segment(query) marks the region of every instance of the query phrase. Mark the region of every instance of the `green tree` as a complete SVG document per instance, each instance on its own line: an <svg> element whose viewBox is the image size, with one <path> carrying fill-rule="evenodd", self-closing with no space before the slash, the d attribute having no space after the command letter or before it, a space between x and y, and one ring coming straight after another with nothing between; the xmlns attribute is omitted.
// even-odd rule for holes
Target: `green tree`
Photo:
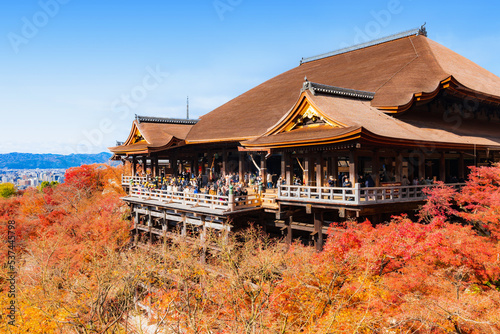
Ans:
<svg viewBox="0 0 500 334"><path fill-rule="evenodd" d="M11 197L12 195L16 194L17 190L13 183L3 183L1 184L0 185L0 197L7 198Z"/></svg>
<svg viewBox="0 0 500 334"><path fill-rule="evenodd" d="M50 182L48 181L44 181L40 184L39 188L41 192L42 191L47 187L53 188L54 187L58 185L59 183L55 181Z"/></svg>

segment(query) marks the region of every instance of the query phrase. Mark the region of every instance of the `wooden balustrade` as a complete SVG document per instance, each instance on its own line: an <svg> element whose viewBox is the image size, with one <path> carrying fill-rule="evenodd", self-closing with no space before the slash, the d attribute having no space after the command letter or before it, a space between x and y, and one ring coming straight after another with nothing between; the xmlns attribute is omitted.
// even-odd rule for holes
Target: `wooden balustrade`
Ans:
<svg viewBox="0 0 500 334"><path fill-rule="evenodd" d="M145 200L156 200L165 203L174 203L192 207L203 207L216 210L231 211L239 210L248 208L259 207L261 203L260 199L257 195L237 196L233 194L226 196L213 195L197 193L183 192L176 192L158 189L154 189L144 188L140 186L131 186L129 196L136 197Z"/></svg>
<svg viewBox="0 0 500 334"><path fill-rule="evenodd" d="M278 189L276 200L281 201L290 201L308 203L334 204L351 206L356 205L366 205L422 201L426 199L423 189L427 187L434 187L438 185L416 185L361 188L359 183L352 188L334 187L320 187L289 185L281 185ZM145 177L122 176L122 183L129 185L133 179L134 185L130 187L130 196L145 199L152 199L167 203L174 203L194 207L203 207L226 211L232 211L263 206L262 198L257 194L242 196L233 195L223 196L196 193L176 192L164 190L143 188L137 184L147 181ZM459 189L466 184L445 184Z"/></svg>
<svg viewBox="0 0 500 334"><path fill-rule="evenodd" d="M132 180L135 185L140 184L146 182L147 182L147 177L129 176L122 175L122 185L126 185L129 186Z"/></svg>
<svg viewBox="0 0 500 334"><path fill-rule="evenodd" d="M361 188L359 184L355 184L355 188L325 187L314 187L306 186L284 185L280 186L278 193L278 200L285 201L299 201L307 203L320 203L331 204L354 205L366 205L402 202L407 202L422 201L426 199L423 189L427 187L435 187L438 185L413 185L405 186L377 187ZM466 184L445 184L458 189Z"/></svg>

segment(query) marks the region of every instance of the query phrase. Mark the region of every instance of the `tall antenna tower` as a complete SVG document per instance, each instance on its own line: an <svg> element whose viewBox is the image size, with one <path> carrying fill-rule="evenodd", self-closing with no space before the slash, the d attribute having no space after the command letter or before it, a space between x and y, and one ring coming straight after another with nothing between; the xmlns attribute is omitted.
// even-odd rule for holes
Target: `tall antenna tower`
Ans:
<svg viewBox="0 0 500 334"><path fill-rule="evenodd" d="M189 119L189 95L187 98L187 119Z"/></svg>

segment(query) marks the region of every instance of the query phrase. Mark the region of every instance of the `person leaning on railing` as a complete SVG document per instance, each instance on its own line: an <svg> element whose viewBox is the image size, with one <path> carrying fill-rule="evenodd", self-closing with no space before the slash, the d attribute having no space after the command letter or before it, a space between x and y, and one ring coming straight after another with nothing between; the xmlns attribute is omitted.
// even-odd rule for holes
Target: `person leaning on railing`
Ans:
<svg viewBox="0 0 500 334"><path fill-rule="evenodd" d="M348 177L346 176L345 175L344 180L342 186L345 188L352 188L352 183ZM345 193L347 195L352 195L352 190L346 190ZM349 197L348 200L350 201L355 200L351 197Z"/></svg>

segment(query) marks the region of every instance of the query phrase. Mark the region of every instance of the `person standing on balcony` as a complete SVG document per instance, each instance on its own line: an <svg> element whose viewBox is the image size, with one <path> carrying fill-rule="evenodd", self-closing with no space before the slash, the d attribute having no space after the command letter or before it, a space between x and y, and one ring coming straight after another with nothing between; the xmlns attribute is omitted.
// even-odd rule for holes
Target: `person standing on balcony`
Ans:
<svg viewBox="0 0 500 334"><path fill-rule="evenodd" d="M273 188L273 184L272 179L273 175L270 173L268 173L266 179L267 177L267 188L269 189Z"/></svg>
<svg viewBox="0 0 500 334"><path fill-rule="evenodd" d="M346 188L350 188L352 187L352 183L351 182L347 176L345 176L344 179L343 184L342 186Z"/></svg>
<svg viewBox="0 0 500 334"><path fill-rule="evenodd" d="M328 181L328 185L331 187L335 187L335 180L333 176L330 176Z"/></svg>
<svg viewBox="0 0 500 334"><path fill-rule="evenodd" d="M367 174L365 178L366 182L365 180L365 186L368 187L375 187L375 183L371 175L369 174Z"/></svg>
<svg viewBox="0 0 500 334"><path fill-rule="evenodd" d="M408 179L406 175L404 175L401 183L403 187L404 186L408 186L410 185L410 181Z"/></svg>

